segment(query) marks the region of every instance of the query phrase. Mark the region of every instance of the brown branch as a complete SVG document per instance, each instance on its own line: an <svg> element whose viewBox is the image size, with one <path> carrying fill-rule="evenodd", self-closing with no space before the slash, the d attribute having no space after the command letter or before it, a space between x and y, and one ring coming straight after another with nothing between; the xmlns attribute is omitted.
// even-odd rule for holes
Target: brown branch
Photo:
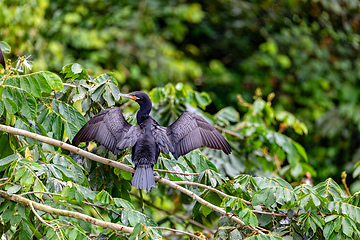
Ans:
<svg viewBox="0 0 360 240"><path fill-rule="evenodd" d="M191 233L184 231L177 230L169 228L161 227L150 227L154 229L165 230L170 231L180 235L187 235L193 238L199 239L202 240L206 238L202 238Z"/></svg>
<svg viewBox="0 0 360 240"><path fill-rule="evenodd" d="M175 181L173 182L179 185L189 185L196 186L207 189L216 193L222 196L235 199L239 199L237 198L239 197L232 196L220 191L216 189L211 187L204 184L194 182L182 181ZM248 201L241 198L239 198L242 201L246 204L248 205L252 205L252 203Z"/></svg>
<svg viewBox="0 0 360 240"><path fill-rule="evenodd" d="M37 191L30 191L32 192L27 192L19 194L17 195L22 196L24 196L25 195L38 193L43 194L50 195L61 196L61 194L53 193L49 192Z"/></svg>
<svg viewBox="0 0 360 240"><path fill-rule="evenodd" d="M64 210L53 208L49 206L32 201L28 199L12 193L11 197L7 192L0 190L0 197L12 201L19 203L25 206L33 206L33 208L47 213L62 216L74 218L99 226L110 229L120 231L126 233L132 233L133 229L132 227L129 227L114 223L112 223L100 220L97 219L84 214L72 211Z"/></svg>
<svg viewBox="0 0 360 240"><path fill-rule="evenodd" d="M234 199L239 199L243 202L248 205L252 205L252 203L244 199L229 195L209 186L199 183L194 182L182 181L175 181L173 182L179 185L189 185L196 186L207 189L216 193L222 196ZM277 216L281 216L285 217L287 216L286 214L282 214L266 212L257 210L251 210L252 212L257 213L271 215Z"/></svg>
<svg viewBox="0 0 360 240"><path fill-rule="evenodd" d="M26 137L62 148L78 154L87 158L110 166L126 171L134 173L135 171L133 167L108 159L104 158L81 149L71 145L51 138L36 134L25 130L19 129L4 125L0 124L0 131L6 132L11 134L20 135ZM176 184L171 181L155 175L155 180L160 183L164 184L181 192L191 197L198 202L203 205L227 217L237 223L259 234L264 234L262 231L244 223L240 218L233 214L227 212L223 209L212 204L203 199L194 193Z"/></svg>
<svg viewBox="0 0 360 240"><path fill-rule="evenodd" d="M63 83L63 86L67 86L70 87L75 88L78 86L68 83Z"/></svg>
<svg viewBox="0 0 360 240"><path fill-rule="evenodd" d="M217 125L214 126L214 127L219 130L229 134L235 136L239 138L243 138L243 136L241 136L241 135L237 133L224 128Z"/></svg>

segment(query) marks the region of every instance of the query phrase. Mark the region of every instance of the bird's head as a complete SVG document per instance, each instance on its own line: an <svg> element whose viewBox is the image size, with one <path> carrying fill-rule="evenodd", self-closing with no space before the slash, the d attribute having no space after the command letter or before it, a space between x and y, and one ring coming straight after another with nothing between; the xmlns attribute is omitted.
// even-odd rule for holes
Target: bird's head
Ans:
<svg viewBox="0 0 360 240"><path fill-rule="evenodd" d="M140 91L136 91L126 94L120 94L121 97L125 97L133 100L137 102L141 105L142 104L151 104L151 101L149 97L146 93Z"/></svg>

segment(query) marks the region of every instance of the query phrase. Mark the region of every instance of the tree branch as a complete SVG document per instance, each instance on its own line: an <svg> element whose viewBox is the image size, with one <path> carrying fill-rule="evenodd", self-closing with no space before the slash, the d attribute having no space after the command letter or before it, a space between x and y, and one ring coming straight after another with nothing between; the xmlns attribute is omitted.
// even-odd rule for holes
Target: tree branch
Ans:
<svg viewBox="0 0 360 240"><path fill-rule="evenodd" d="M20 135L26 137L62 148L70 151L95 161L117 168L126 171L134 173L135 171L133 167L108 159L99 156L83 150L79 148L63 142L47 137L30 132L25 130L19 129L4 125L0 124L0 131L1 131L16 135ZM261 230L254 228L250 225L246 225L242 220L235 215L227 212L223 209L212 204L208 202L189 190L176 184L171 181L155 175L155 180L160 183L164 184L177 190L191 197L198 202L203 205L221 214L226 216L230 219L239 224L259 234L264 234Z"/></svg>
<svg viewBox="0 0 360 240"><path fill-rule="evenodd" d="M202 238L191 233L184 231L177 230L169 228L161 227L153 227L151 228L162 230L172 231L173 232L180 235L187 235L193 238L199 239L202 240L205 238Z"/></svg>
<svg viewBox="0 0 360 240"><path fill-rule="evenodd" d="M131 234L133 232L133 228L114 223L112 223L100 220L97 219L84 214L72 211L64 210L53 208L49 206L32 201L28 199L15 194L9 195L7 192L0 190L0 197L5 198L5 199L19 203L25 206L29 206L33 208L47 213L56 215L69 217L74 218L91 223L92 224L106 228L119 231L126 233L130 233ZM40 218L39 219L41 222Z"/></svg>

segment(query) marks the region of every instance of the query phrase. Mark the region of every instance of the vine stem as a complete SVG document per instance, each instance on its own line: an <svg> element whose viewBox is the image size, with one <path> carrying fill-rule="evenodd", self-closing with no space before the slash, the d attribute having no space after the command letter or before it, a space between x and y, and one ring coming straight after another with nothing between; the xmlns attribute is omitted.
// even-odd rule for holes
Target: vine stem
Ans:
<svg viewBox="0 0 360 240"><path fill-rule="evenodd" d="M124 164L108 159L99 156L91 153L69 144L47 137L34 133L25 130L19 129L4 125L0 124L0 131L6 132L11 134L23 136L55 146L65 149L90 159L128 172L134 173L135 172L134 168ZM227 217L237 223L243 226L256 233L261 235L265 234L260 230L244 223L239 217L231 213L227 213L225 210L210 203L199 196L183 187L180 186L171 181L155 175L155 180L160 183L164 184L181 192L193 198L193 200L197 201L201 204Z"/></svg>

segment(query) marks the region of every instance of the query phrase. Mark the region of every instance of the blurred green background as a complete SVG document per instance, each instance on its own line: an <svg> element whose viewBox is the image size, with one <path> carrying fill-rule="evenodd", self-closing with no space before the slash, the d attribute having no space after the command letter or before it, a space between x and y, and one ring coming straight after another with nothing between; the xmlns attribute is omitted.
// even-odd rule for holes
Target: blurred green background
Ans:
<svg viewBox="0 0 360 240"><path fill-rule="evenodd" d="M238 93L247 101L251 101L257 87L266 95L274 91L276 97L273 102L274 109L289 111L306 124L309 130L308 136L300 136L283 126L282 131L303 145L308 153L310 164L317 170L316 183L330 176L339 181L341 172L345 170L350 176L349 182L353 191L360 189L358 178L360 167L356 167L360 159L360 108L358 103L360 95L360 56L359 52L360 32L359 28L360 14L360 2L356 0L285 0L281 1L259 0L244 1L234 0L195 1L181 0L100 1L96 0L33 0L29 1L15 0L0 1L0 40L7 42L12 48L12 54L4 57L14 59L18 56L31 55L29 59L33 61L33 71L48 70L59 73L64 65L78 61L92 76L109 71L114 72L121 91L147 90L170 83L185 82L198 91L207 91L214 102L205 109L212 114L226 106L233 106L242 110L237 97Z"/></svg>

